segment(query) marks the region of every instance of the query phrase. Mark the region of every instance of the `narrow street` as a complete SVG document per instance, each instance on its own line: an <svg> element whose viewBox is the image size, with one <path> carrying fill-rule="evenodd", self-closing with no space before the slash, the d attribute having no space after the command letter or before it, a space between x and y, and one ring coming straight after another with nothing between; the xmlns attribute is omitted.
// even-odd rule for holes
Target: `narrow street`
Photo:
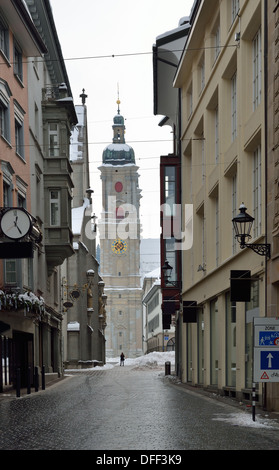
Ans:
<svg viewBox="0 0 279 470"><path fill-rule="evenodd" d="M152 368L128 366L122 367L116 366L111 369L70 372L64 379L42 391L34 392L30 395L23 395L19 398L7 394L0 397L0 450L84 450L113 451L130 450L151 451L155 454L162 451L203 450L266 450L279 449L279 424L276 420L263 416L256 416L256 422L252 422L251 409L234 404L228 398L220 399L190 390L185 386L165 376L163 367Z"/></svg>

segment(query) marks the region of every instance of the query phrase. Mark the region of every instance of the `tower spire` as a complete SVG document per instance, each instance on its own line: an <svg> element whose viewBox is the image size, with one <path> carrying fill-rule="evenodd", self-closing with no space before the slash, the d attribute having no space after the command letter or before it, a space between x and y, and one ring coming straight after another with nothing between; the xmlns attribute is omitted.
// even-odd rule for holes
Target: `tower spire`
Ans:
<svg viewBox="0 0 279 470"><path fill-rule="evenodd" d="M117 84L117 91L118 97L117 102L116 102L118 106L117 113L119 116L120 114L120 108L119 106L121 102L120 103L119 94L119 84Z"/></svg>

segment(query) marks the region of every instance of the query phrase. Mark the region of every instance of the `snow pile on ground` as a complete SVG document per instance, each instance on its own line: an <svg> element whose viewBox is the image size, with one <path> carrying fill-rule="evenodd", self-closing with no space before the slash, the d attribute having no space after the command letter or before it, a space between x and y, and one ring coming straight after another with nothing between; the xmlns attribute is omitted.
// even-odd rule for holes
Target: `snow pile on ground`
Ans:
<svg viewBox="0 0 279 470"><path fill-rule="evenodd" d="M239 413L232 413L228 415L219 415L212 420L215 421L222 421L227 422L233 426L238 426L260 428L279 429L278 423L274 420L269 418L265 418L257 415L254 422L250 413L244 412Z"/></svg>
<svg viewBox="0 0 279 470"><path fill-rule="evenodd" d="M171 363L171 368L173 369L175 361L175 351L170 352L154 352L135 358L125 358L124 364L127 366L154 368L163 367L167 361ZM120 365L120 357L115 357L113 358L107 358L105 366L98 366L94 367L94 370L102 369L109 369Z"/></svg>

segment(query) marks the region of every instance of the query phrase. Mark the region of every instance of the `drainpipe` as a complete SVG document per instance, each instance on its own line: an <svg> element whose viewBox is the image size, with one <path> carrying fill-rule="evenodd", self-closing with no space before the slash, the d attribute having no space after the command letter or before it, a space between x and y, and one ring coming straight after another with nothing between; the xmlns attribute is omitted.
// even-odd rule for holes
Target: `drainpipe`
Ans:
<svg viewBox="0 0 279 470"><path fill-rule="evenodd" d="M267 222L267 213L268 211L267 206L268 190L267 192L268 176L268 166L267 162L268 152L268 119L267 115L268 93L268 29L268 5L267 7L268 0L264 0L264 137L265 167L265 242L268 243ZM269 266L267 257L265 257L265 315L267 315L267 309L268 305L267 296L267 270ZM263 409L266 409L266 382L263 385Z"/></svg>

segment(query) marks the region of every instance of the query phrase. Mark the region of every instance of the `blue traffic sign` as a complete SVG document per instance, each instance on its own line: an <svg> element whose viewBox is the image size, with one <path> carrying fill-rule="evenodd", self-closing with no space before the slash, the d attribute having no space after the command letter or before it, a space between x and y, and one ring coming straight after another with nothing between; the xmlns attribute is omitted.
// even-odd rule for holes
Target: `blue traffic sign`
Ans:
<svg viewBox="0 0 279 470"><path fill-rule="evenodd" d="M269 350L261 350L260 363L260 369L263 370L279 370L279 351Z"/></svg>
<svg viewBox="0 0 279 470"><path fill-rule="evenodd" d="M278 330L276 331L259 331L259 346L263 347L264 346L275 346L279 344L279 332Z"/></svg>

